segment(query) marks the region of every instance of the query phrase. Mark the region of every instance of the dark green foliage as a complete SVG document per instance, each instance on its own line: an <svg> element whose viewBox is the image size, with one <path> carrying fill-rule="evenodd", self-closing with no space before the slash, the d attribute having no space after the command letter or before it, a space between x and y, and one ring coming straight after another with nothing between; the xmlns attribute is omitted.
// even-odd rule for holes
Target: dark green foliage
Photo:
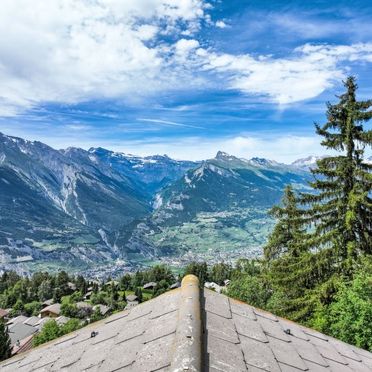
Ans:
<svg viewBox="0 0 372 372"><path fill-rule="evenodd" d="M348 281L338 280L338 291L334 297L334 301L328 304L320 305L315 313L310 325L324 332L344 341L372 351L372 257L370 257L368 262L367 258L352 280Z"/></svg>
<svg viewBox="0 0 372 372"><path fill-rule="evenodd" d="M231 265L224 263L218 263L211 267L209 277L211 281L216 283L219 285L224 285L224 281L231 278L232 269Z"/></svg>
<svg viewBox="0 0 372 372"><path fill-rule="evenodd" d="M347 91L340 96L337 104L327 104L327 122L322 126L316 124L316 132L323 137L322 145L339 154L319 160L313 172L315 180L310 184L317 193L303 194L301 201L307 208L307 220L313 228L313 232L305 243L308 248L325 249L331 249L332 268L344 272L353 270L353 265L359 254L372 254L372 200L370 195L372 183L372 166L364 162L364 147L372 145L372 130L365 130L363 124L372 118L372 111L368 110L372 105L372 100L366 101L356 101L356 94L357 86L354 77L349 77L344 84Z"/></svg>
<svg viewBox="0 0 372 372"><path fill-rule="evenodd" d="M0 319L0 361L2 361L10 357L11 356L11 352L10 339L7 328L3 320Z"/></svg>
<svg viewBox="0 0 372 372"><path fill-rule="evenodd" d="M61 326L58 325L55 320L50 320L45 323L41 331L34 336L33 341L33 346L37 346L49 341L50 341L81 328L82 325L80 321L76 319L71 319L65 324Z"/></svg>
<svg viewBox="0 0 372 372"><path fill-rule="evenodd" d="M138 297L138 301L141 302L143 301L143 298L142 289L139 287L135 289L135 293L134 294Z"/></svg>
<svg viewBox="0 0 372 372"><path fill-rule="evenodd" d="M264 248L264 256L269 261L279 258L287 254L294 257L299 257L303 251L303 242L305 234L304 223L302 217L303 212L297 206L296 196L291 186L289 185L285 188L281 206L275 206L270 210L270 214L277 219L277 222L267 244Z"/></svg>
<svg viewBox="0 0 372 372"><path fill-rule="evenodd" d="M155 297L161 295L161 294L166 292L169 288L169 283L164 279L163 279L158 282L156 287L154 288L153 295Z"/></svg>
<svg viewBox="0 0 372 372"><path fill-rule="evenodd" d="M120 282L120 289L124 291L129 289L130 287L131 282L131 278L130 274L125 274L125 275L121 277Z"/></svg>
<svg viewBox="0 0 372 372"><path fill-rule="evenodd" d="M235 298L248 303L254 306L261 308L265 308L268 301L271 295L271 292L265 281L262 276L253 276L245 274L240 273L236 273L233 278L228 288L228 295Z"/></svg>
<svg viewBox="0 0 372 372"><path fill-rule="evenodd" d="M55 320L48 320L44 325L41 331L37 334L35 336L33 339L33 345L36 346L52 340L60 336L60 328L56 322Z"/></svg>
<svg viewBox="0 0 372 372"><path fill-rule="evenodd" d="M92 314L91 319L90 317L91 322L93 322L101 320L103 317L99 308L100 307L96 307Z"/></svg>
<svg viewBox="0 0 372 372"><path fill-rule="evenodd" d="M185 269L184 272L184 276L190 274L196 275L199 279L200 285L203 286L205 282L209 280L208 265L204 262L200 263L196 262L191 262L193 263L188 264Z"/></svg>
<svg viewBox="0 0 372 372"><path fill-rule="evenodd" d="M40 302L36 301L34 301L24 305L24 312L26 316L37 316L39 313L42 307Z"/></svg>
<svg viewBox="0 0 372 372"><path fill-rule="evenodd" d="M38 297L40 301L45 301L51 298L52 298L53 294L52 282L48 279L44 280L43 280L40 285L38 291Z"/></svg>

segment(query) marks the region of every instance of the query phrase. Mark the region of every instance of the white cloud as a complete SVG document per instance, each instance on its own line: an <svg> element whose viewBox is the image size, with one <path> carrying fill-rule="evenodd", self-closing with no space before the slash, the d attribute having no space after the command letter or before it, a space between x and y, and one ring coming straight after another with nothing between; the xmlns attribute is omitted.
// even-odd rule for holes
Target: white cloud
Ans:
<svg viewBox="0 0 372 372"><path fill-rule="evenodd" d="M224 21L220 20L216 22L215 25L218 29L219 28L223 29L227 27L228 27L226 23Z"/></svg>
<svg viewBox="0 0 372 372"><path fill-rule="evenodd" d="M226 74L230 88L236 89L249 94L267 97L271 100L280 104L286 104L304 100L317 96L344 77L346 72L345 63L357 61L372 62L372 43L346 46L316 45L307 44L294 50L291 56L284 58L275 58L269 55L256 57L249 54L240 55L220 54L213 51L203 51L203 68L207 70Z"/></svg>
<svg viewBox="0 0 372 372"><path fill-rule="evenodd" d="M3 0L1 5L0 20L0 34L4 36L0 40L0 114L15 114L17 107L25 108L44 101L77 102L93 98L142 96L155 91L172 88L176 81L175 76L162 77L167 64L163 43L157 42L157 36L171 33L173 37L187 29L190 35L197 31L204 16L204 5L202 0L101 0L94 1L76 0L35 0L31 2L27 0Z"/></svg>
<svg viewBox="0 0 372 372"><path fill-rule="evenodd" d="M233 89L281 104L286 104L315 97L344 77L347 65L359 61L372 62L372 44L360 44L340 46L320 45L305 45L296 49L286 57L277 57L270 55L256 56L249 54L234 55L203 47L196 34L203 22L210 23L210 17L207 11L211 6L204 0L32 0L3 0L1 4L0 21L0 79L0 116L13 116L20 110L48 102L76 103L99 98L134 100L174 89L208 88ZM216 27L224 27L225 23L221 20L215 23ZM210 72L215 74L211 79Z"/></svg>
<svg viewBox="0 0 372 372"><path fill-rule="evenodd" d="M193 50L199 47L199 43L197 40L189 39L181 39L176 42L175 47L176 53L182 55L187 55Z"/></svg>
<svg viewBox="0 0 372 372"><path fill-rule="evenodd" d="M259 136L243 135L222 138L210 139L203 137L194 137L174 139L167 141L163 139L157 139L135 143L131 142L119 144L117 143L111 146L117 151L121 151L134 153L136 152L142 155L161 154L165 153L172 157L179 159L200 160L206 159L214 157L218 150L224 151L238 157L248 158L255 157L262 157L282 162L289 163L299 158L315 154L323 154L324 150L319 143L319 138L315 136L305 136L279 135L274 137L269 135L260 137Z"/></svg>
<svg viewBox="0 0 372 372"><path fill-rule="evenodd" d="M203 128L199 126L197 126L186 124L178 123L173 121L156 119L142 118L137 118L137 121L140 121L145 122L158 124L162 125L166 125L180 127L184 127L201 129Z"/></svg>

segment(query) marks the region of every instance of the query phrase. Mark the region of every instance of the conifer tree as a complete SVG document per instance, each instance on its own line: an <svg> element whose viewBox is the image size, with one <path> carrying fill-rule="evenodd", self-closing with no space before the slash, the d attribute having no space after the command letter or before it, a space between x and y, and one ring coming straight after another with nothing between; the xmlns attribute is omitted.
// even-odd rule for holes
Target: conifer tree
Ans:
<svg viewBox="0 0 372 372"><path fill-rule="evenodd" d="M316 179L309 184L315 189L316 193L303 194L302 203L307 206L307 220L313 228L313 232L307 242L308 249L314 248L318 250L322 248L329 249L332 253L327 257L334 260L333 267L341 269L344 274L351 271L353 263L360 253L372 253L372 201L371 197L372 173L372 166L363 161L365 146L372 146L372 130L365 130L363 124L372 118L372 100L364 101L356 101L356 95L357 85L354 77L348 77L344 85L347 91L340 96L337 104L327 104L327 122L322 126L316 124L316 133L323 137L322 145L328 149L339 154L317 160L317 167L311 171Z"/></svg>
<svg viewBox="0 0 372 372"><path fill-rule="evenodd" d="M312 274L313 266L311 262L312 254L306 251L304 243L306 236L306 228L302 217L304 212L298 208L297 199L292 187L289 185L285 188L281 206L275 206L271 209L270 214L277 218L277 222L267 244L264 248L264 253L266 265L266 270L264 270L264 276L269 285L273 288L275 294L269 305L270 309L276 313L296 320L306 318L311 312L311 298L308 291L313 287Z"/></svg>
<svg viewBox="0 0 372 372"><path fill-rule="evenodd" d="M0 320L0 361L2 361L10 357L11 355L11 343L9 335L5 324L4 321Z"/></svg>
<svg viewBox="0 0 372 372"><path fill-rule="evenodd" d="M284 195L282 199L282 206L274 206L269 213L278 220L270 236L267 244L264 248L264 252L265 258L269 261L280 257L286 253L295 257L299 256L301 252L305 231L303 227L302 214L301 210L297 206L296 196L291 185L288 185L284 191Z"/></svg>

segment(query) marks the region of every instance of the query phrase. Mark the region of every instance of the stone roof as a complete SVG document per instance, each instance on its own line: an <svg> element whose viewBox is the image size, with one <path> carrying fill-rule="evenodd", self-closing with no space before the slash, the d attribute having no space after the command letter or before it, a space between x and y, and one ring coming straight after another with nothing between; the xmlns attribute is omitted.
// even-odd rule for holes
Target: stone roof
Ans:
<svg viewBox="0 0 372 372"><path fill-rule="evenodd" d="M155 282L150 282L148 283L147 283L143 285L143 289L152 289L156 287L157 285L157 283Z"/></svg>
<svg viewBox="0 0 372 372"><path fill-rule="evenodd" d="M22 323L28 319L29 318L23 315L19 315L19 316L12 318L7 321L6 325L10 325L18 323Z"/></svg>
<svg viewBox="0 0 372 372"><path fill-rule="evenodd" d="M201 291L196 277L190 275L184 278L181 288L166 293L150 301L145 302L129 310L115 314L108 318L6 361L0 364L0 371L86 371L115 371L132 372L169 371L176 372L186 371L241 372L245 371L262 372L297 372L301 371L328 372L372 371L372 354L300 325L206 289Z"/></svg>
<svg viewBox="0 0 372 372"><path fill-rule="evenodd" d="M32 326L34 326L39 323L40 319L40 318L36 316L32 316L28 318L22 323Z"/></svg>
<svg viewBox="0 0 372 372"><path fill-rule="evenodd" d="M126 296L127 301L128 301L132 302L137 300L138 298L136 295L132 294Z"/></svg>
<svg viewBox="0 0 372 372"><path fill-rule="evenodd" d="M57 315L59 315L61 310L61 304L57 303L50 305L44 308L40 311L41 315L42 313L46 313L48 312L53 313Z"/></svg>
<svg viewBox="0 0 372 372"><path fill-rule="evenodd" d="M29 336L33 335L37 330L36 328L30 325L22 323L17 323L13 324L8 327L8 331L12 347L18 341L20 341L24 339Z"/></svg>

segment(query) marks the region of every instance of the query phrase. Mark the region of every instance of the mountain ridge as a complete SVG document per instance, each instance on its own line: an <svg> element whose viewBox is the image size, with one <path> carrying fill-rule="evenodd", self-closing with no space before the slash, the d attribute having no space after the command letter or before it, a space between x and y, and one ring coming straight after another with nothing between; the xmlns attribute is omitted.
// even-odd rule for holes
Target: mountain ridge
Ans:
<svg viewBox="0 0 372 372"><path fill-rule="evenodd" d="M207 250L220 251L223 259L229 259L239 252L246 255L257 254L269 232L272 221L267 216L268 209L279 201L284 187L289 183L299 190L306 189L310 174L307 167L280 163L272 160L255 157L249 159L239 158L221 151L213 158L202 161L175 160L166 155L140 156L111 151L100 147L87 150L74 147L57 150L43 143L0 134L0 209L2 213L0 235L0 265L27 260L31 264L61 262L74 266L84 265L92 266L121 260L131 267L139 263L158 259L174 264L174 257L184 256L186 251L191 258L202 258L193 254L200 251L199 246L205 245ZM198 239L205 234L203 242Z"/></svg>

